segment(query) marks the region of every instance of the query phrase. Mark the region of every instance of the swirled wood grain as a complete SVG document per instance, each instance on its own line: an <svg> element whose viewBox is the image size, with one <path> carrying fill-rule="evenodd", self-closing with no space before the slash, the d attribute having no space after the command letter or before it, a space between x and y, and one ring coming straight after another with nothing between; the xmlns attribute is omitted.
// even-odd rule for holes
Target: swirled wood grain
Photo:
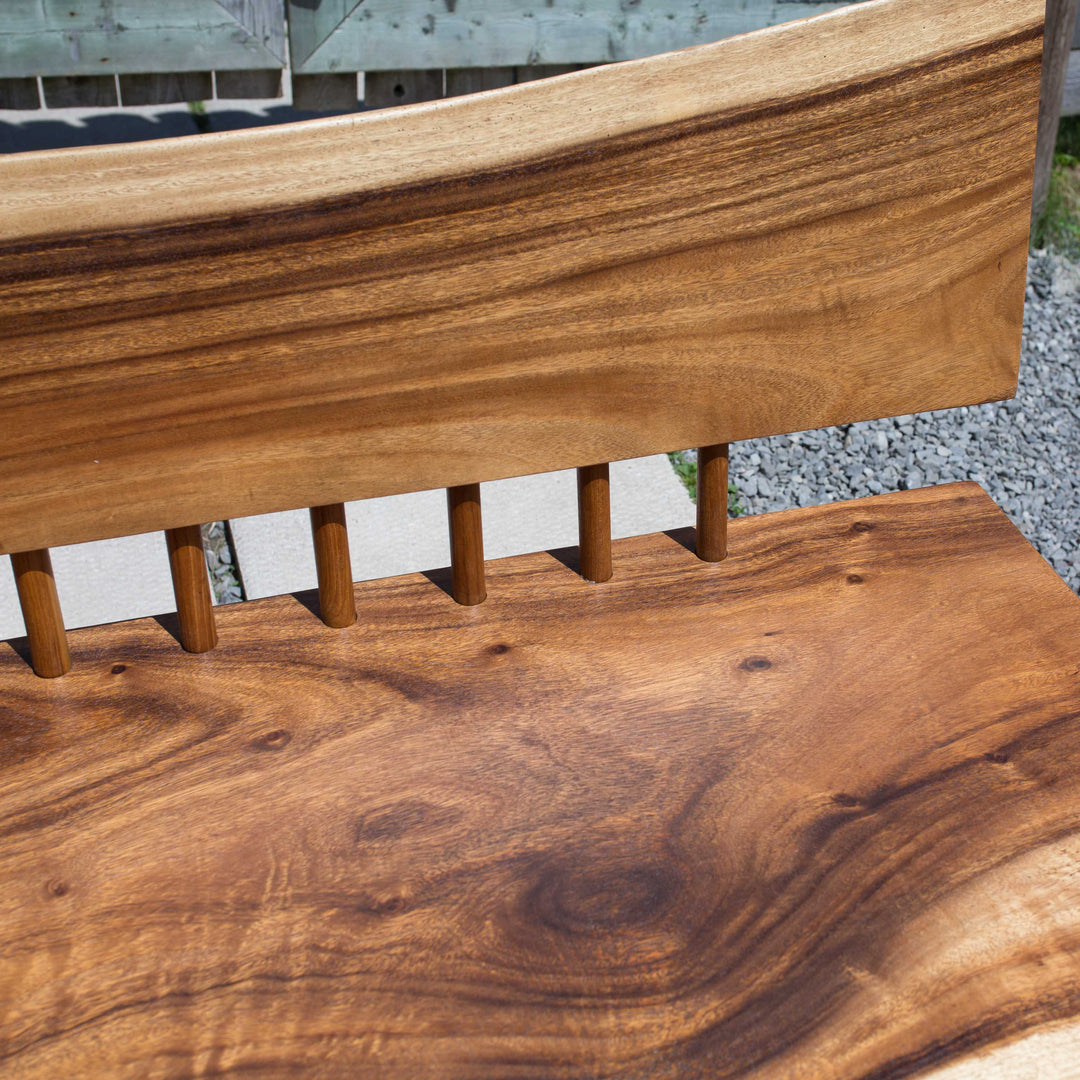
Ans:
<svg viewBox="0 0 1080 1080"><path fill-rule="evenodd" d="M615 542L612 581L591 585L547 553L490 563L488 603L464 609L422 575L356 585L358 623L332 632L292 596L221 609L219 649L191 657L152 619L71 633L72 675L51 683L35 678L15 652L0 652L0 1072L11 1077L331 1076L397 1078L711 1078L893 1080L967 1062L1030 1037L1066 1071L1076 1043L1062 1026L1080 1015L1080 603L976 486L969 483L732 522L729 559L712 566L666 535Z"/></svg>
<svg viewBox="0 0 1080 1080"><path fill-rule="evenodd" d="M679 53L397 112L162 143L8 157L0 163L0 553L224 518L474 482L1005 397L1015 392L1041 62L1042 0L879 0L818 18Z"/></svg>

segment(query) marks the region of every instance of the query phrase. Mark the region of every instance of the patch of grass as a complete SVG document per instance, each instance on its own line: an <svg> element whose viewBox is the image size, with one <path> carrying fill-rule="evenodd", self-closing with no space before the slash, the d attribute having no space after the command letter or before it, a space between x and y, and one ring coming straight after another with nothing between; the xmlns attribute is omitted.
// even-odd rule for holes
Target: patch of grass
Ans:
<svg viewBox="0 0 1080 1080"><path fill-rule="evenodd" d="M198 132L203 134L211 130L210 119L203 101L193 101L188 103L188 109Z"/></svg>
<svg viewBox="0 0 1080 1080"><path fill-rule="evenodd" d="M1051 173L1047 203L1032 232L1032 245L1039 248L1052 247L1074 258L1080 257L1080 116L1062 118L1053 167Z"/></svg>
<svg viewBox="0 0 1080 1080"><path fill-rule="evenodd" d="M697 463L686 455L686 451L678 451L667 454L675 472L686 488L692 501L696 501L696 489ZM728 508L729 516L734 517L742 516L748 513L747 508L742 504L736 484L728 482Z"/></svg>
<svg viewBox="0 0 1080 1080"><path fill-rule="evenodd" d="M1061 117L1056 147L1056 153L1070 156L1076 158L1080 158L1080 115Z"/></svg>

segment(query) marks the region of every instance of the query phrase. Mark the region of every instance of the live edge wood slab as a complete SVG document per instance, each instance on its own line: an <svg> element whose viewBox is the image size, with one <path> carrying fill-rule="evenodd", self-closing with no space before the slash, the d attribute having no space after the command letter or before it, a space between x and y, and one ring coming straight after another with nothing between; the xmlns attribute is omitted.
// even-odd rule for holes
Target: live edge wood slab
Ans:
<svg viewBox="0 0 1080 1080"><path fill-rule="evenodd" d="M974 1079L1020 1039L1066 1048L1047 1075L1070 1075L1079 1044L1064 1027L1080 1009L1080 603L980 489L967 483L733 522L728 561L706 565L665 534L616 542L612 580L592 586L547 552L491 563L487 603L463 609L423 574L356 585L357 623L329 631L302 599L287 596L220 610L218 650L192 657L153 619L70 633L75 666L64 680L37 680L12 648L0 649L0 1066L4 1077L312 1076L402 1078L901 1078L970 1062Z"/></svg>
<svg viewBox="0 0 1080 1080"><path fill-rule="evenodd" d="M136 145L5 156L0 172L0 554L219 519L469 483L1007 397L1016 387L1042 48L1044 0L875 0L813 19L710 45L464 98L362 116Z"/></svg>

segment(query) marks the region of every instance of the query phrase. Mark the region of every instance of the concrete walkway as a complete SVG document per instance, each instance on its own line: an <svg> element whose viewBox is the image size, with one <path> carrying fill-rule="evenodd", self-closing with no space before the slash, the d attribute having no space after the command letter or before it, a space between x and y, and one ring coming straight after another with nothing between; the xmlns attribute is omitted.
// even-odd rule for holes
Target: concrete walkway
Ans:
<svg viewBox="0 0 1080 1080"><path fill-rule="evenodd" d="M437 490L363 501L346 505L354 580L363 580L443 567L450 562L445 492ZM481 487L485 556L489 559L577 544L576 479L573 470L485 483ZM249 599L315 587L316 577L309 522L306 510L231 521L237 557ZM694 507L666 457L660 455L611 465L612 529L615 536L638 535L694 523Z"/></svg>
<svg viewBox="0 0 1080 1080"><path fill-rule="evenodd" d="M164 533L157 533L55 548L51 552L58 593L66 625L70 628L157 614L175 610ZM4 555L0 560L0 640L24 636L24 629L9 557Z"/></svg>

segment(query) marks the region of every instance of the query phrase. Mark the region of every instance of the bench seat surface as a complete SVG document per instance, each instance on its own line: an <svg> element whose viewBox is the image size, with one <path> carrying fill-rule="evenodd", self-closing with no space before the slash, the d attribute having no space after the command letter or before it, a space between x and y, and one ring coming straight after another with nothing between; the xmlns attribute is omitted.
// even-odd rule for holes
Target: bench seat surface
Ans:
<svg viewBox="0 0 1080 1080"><path fill-rule="evenodd" d="M682 533L616 541L614 580L590 586L573 573L570 553L542 553L489 563L489 601L462 609L425 574L357 584L357 625L331 632L316 619L310 596L287 596L219 609L220 647L200 657L183 654L162 618L71 632L74 671L60 680L37 680L13 645L0 650L0 1071L9 1076L735 1077L880 1078L924 1075L968 1060L981 1077L1000 1048L1061 1030L1080 1009L1080 603L977 485L961 484L734 521L727 562L700 564Z"/></svg>

